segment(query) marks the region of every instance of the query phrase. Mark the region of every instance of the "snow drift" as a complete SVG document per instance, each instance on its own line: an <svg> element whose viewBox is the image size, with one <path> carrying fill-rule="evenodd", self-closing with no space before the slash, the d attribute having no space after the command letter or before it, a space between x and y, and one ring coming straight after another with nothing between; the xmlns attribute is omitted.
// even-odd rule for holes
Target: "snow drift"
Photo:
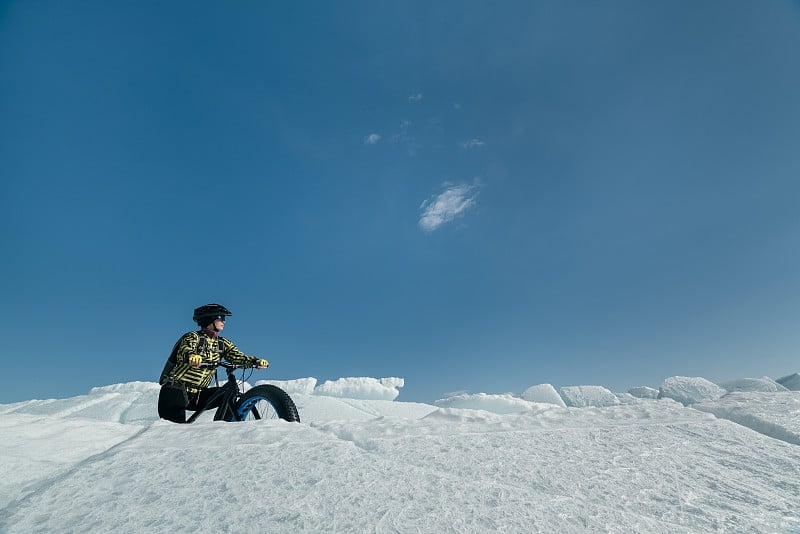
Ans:
<svg viewBox="0 0 800 534"><path fill-rule="evenodd" d="M564 401L555 389L551 384L539 384L527 388L522 394L523 399L533 402L537 402L557 405L558 406L565 407L566 405Z"/></svg>
<svg viewBox="0 0 800 534"><path fill-rule="evenodd" d="M263 380L256 382L256 384L270 384L278 386L288 393L295 394L315 395L342 398L369 400L386 400L390 401L396 399L399 394L399 389L404 386L404 378L382 378L378 379L367 377L349 377L326 381L317 387L317 378L312 377L285 381Z"/></svg>
<svg viewBox="0 0 800 534"><path fill-rule="evenodd" d="M304 422L262 421L227 423L203 419L192 425L177 425L155 419L158 384L140 382L99 387L82 396L0 405L0 428L5 441L0 456L0 531L5 533L50 532L197 532L226 531L298 532L648 532L800 532L797 497L800 492L800 391L739 391L693 403L707 392L703 381L668 381L696 386L684 398L688 406L669 398L653 399L617 394L618 403L610 406L566 407L507 395L460 394L431 405L364 398L376 394L376 384L396 389L400 383L374 380L331 381L324 396L307 380L288 383ZM551 388L541 387L525 396L553 401ZM578 389L593 402L607 397L600 389ZM345 398L347 390L362 398Z"/></svg>
<svg viewBox="0 0 800 534"><path fill-rule="evenodd" d="M777 378L776 382L788 389L794 391L800 391L800 373L795 373L778 379Z"/></svg>
<svg viewBox="0 0 800 534"><path fill-rule="evenodd" d="M673 399L685 405L694 404L700 402L718 399L727 393L725 389L701 377L687 377L677 376L666 379L660 389L659 397Z"/></svg>

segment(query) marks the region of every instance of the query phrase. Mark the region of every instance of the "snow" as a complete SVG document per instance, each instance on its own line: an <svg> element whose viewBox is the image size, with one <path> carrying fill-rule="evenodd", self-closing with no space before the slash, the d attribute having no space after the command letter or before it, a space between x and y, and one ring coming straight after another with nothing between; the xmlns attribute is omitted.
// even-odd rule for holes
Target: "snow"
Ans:
<svg viewBox="0 0 800 534"><path fill-rule="evenodd" d="M659 390L651 387L645 386L640 386L632 388L627 392L631 395L637 398L648 399L654 399L658 398L659 394Z"/></svg>
<svg viewBox="0 0 800 534"><path fill-rule="evenodd" d="M282 381L272 380L258 380L255 385L266 384L275 385L290 394L314 395L352 399L393 401L399 394L399 388L404 387L404 379L392 377L378 379L367 377L348 377L325 382L317 387L317 378L306 378Z"/></svg>
<svg viewBox="0 0 800 534"><path fill-rule="evenodd" d="M753 390L760 379L743 379L727 385L752 389L722 394L706 379L674 377L665 381L661 391L681 399L619 394L612 406L561 407L546 384L527 389L523 396L461 393L430 404L369 399L402 387L402 379L339 379L321 390L314 379L280 382L291 390L303 422L255 421L240 423L215 422L205 415L193 425L177 425L156 419L157 384L138 382L97 387L83 396L0 405L0 532L331 532L656 532L800 532L800 392ZM573 400L580 394L584 404L606 402L608 390L595 385L560 389Z"/></svg>
<svg viewBox="0 0 800 534"><path fill-rule="evenodd" d="M443 408L456 408L478 410L482 410L494 413L503 414L518 413L528 411L535 408L535 403L522 399L514 397L510 394L495 395L491 395L483 393L473 394L462 393L454 395L435 401L435 406Z"/></svg>
<svg viewBox="0 0 800 534"><path fill-rule="evenodd" d="M567 406L578 407L596 406L599 407L616 405L620 403L619 399L609 390L601 386L571 386L561 388L561 396Z"/></svg>
<svg viewBox="0 0 800 534"><path fill-rule="evenodd" d="M303 394L308 395L312 394L317 383L317 379L312 377L308 378L282 381L274 380L261 380L256 382L256 385L267 384L275 385L290 394Z"/></svg>
<svg viewBox="0 0 800 534"><path fill-rule="evenodd" d="M343 378L333 381L327 381L313 390L313 394L327 396L345 398L352 398L368 400L394 400L399 394L398 388L403 387L405 381L401 378L382 378L378 379L366 377L352 377L350 378Z"/></svg>
<svg viewBox="0 0 800 534"><path fill-rule="evenodd" d="M531 386L522 393L522 398L529 401L542 403L553 404L558 406L565 407L566 405L564 401L553 386L550 384L540 384L538 385Z"/></svg>
<svg viewBox="0 0 800 534"><path fill-rule="evenodd" d="M796 373L777 379L776 382L780 384L786 388L793 391L800 391L800 373Z"/></svg>
<svg viewBox="0 0 800 534"><path fill-rule="evenodd" d="M762 391L766 392L787 391L788 389L769 377L763 377L761 378L746 378L720 383L719 385L728 392L747 391Z"/></svg>
<svg viewBox="0 0 800 534"><path fill-rule="evenodd" d="M348 377L325 382L317 387L317 378L312 377L285 381L267 380L256 381L256 385L263 384L272 384L291 394L315 395L342 398L368 400L384 400L391 401L397 398L399 391L404 385L404 379L392 377L378 379L367 377Z"/></svg>
<svg viewBox="0 0 800 534"><path fill-rule="evenodd" d="M665 380L660 389L660 397L673 399L685 405L690 405L700 402L718 399L727 393L726 390L710 381L701 377L691 377L675 376Z"/></svg>
<svg viewBox="0 0 800 534"><path fill-rule="evenodd" d="M800 445L800 394L789 392L773 392L752 391L731 393L716 401L694 404L693 408L711 413L720 418L726 419L752 429L759 433L790 443Z"/></svg>

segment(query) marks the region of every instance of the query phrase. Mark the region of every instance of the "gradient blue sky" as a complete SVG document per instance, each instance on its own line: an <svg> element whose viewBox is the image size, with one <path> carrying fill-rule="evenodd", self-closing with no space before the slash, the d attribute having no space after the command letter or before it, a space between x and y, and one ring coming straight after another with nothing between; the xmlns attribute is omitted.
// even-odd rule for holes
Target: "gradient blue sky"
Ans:
<svg viewBox="0 0 800 534"><path fill-rule="evenodd" d="M534 384L601 385L620 391L680 374L719 380L800 372L800 53L800 8L789 1L551 2L107 2L20 1L0 3L0 237L5 375L0 402L81 394L94 385L156 379L176 337L193 328L192 308L219 301L234 311L225 333L245 352L270 359L271 369L257 378L401 376L407 380L399 400L431 401L450 391L516 392Z"/></svg>

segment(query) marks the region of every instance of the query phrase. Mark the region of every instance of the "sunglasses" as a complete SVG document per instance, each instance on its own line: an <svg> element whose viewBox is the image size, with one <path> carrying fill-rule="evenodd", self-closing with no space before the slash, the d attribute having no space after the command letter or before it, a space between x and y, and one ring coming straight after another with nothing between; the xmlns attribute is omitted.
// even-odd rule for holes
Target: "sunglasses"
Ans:
<svg viewBox="0 0 800 534"><path fill-rule="evenodd" d="M226 317L224 316L217 316L216 315L215 320L220 320L224 322L226 321Z"/></svg>

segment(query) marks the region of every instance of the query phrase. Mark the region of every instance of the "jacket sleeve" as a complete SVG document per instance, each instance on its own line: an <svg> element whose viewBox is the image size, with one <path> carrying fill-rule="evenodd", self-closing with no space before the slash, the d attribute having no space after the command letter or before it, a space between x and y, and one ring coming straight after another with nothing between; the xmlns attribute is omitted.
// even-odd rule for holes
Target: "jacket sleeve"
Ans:
<svg viewBox="0 0 800 534"><path fill-rule="evenodd" d="M222 358L234 364L254 364L257 362L258 358L246 355L241 351L228 339L222 338Z"/></svg>

